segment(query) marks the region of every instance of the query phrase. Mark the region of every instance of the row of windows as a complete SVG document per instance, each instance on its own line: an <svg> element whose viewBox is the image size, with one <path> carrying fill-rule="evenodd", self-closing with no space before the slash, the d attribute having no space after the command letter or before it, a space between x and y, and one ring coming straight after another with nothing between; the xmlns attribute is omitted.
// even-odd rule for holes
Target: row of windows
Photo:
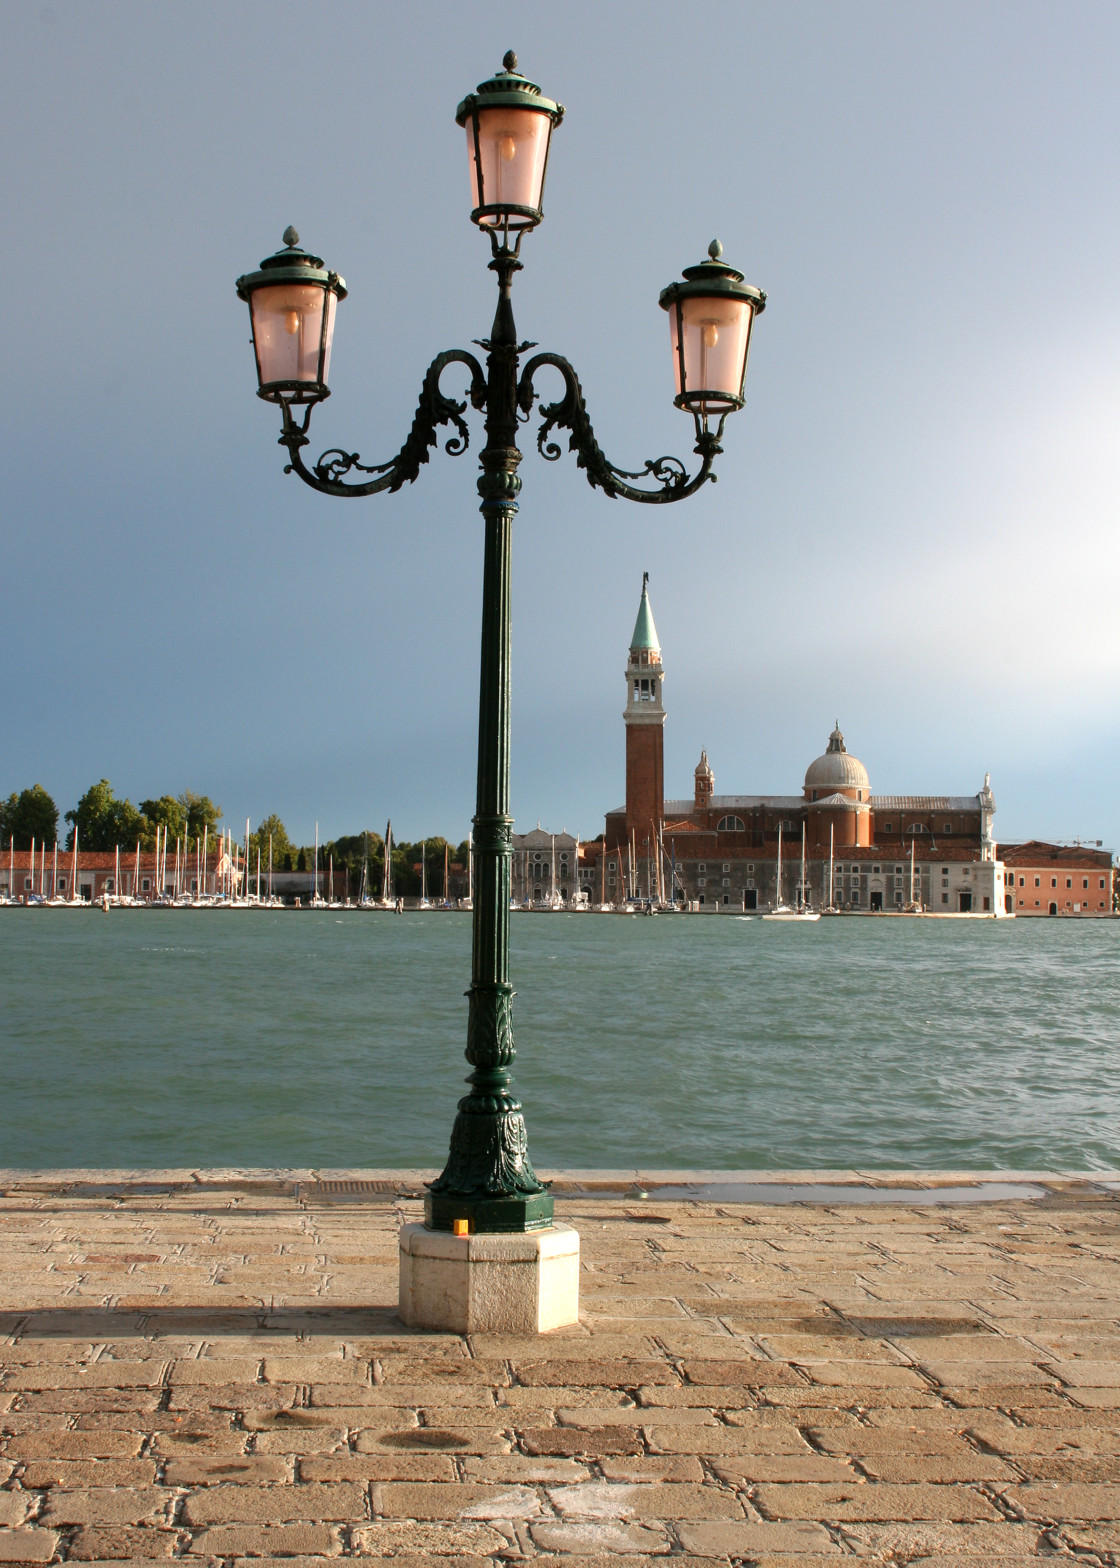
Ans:
<svg viewBox="0 0 1120 1568"><path fill-rule="evenodd" d="M1067 909L1072 908L1073 912L1078 913L1083 909L1088 910L1090 906L1088 900L1072 904L1068 899L1064 904ZM1020 908L1026 907L1026 900L1019 898L1016 905ZM1051 913L1056 913L1058 905L1052 901L1049 907ZM1103 911L1106 907L1105 900L1100 900L1097 907ZM1033 903L1033 908L1041 908L1040 901L1036 899Z"/></svg>
<svg viewBox="0 0 1120 1568"><path fill-rule="evenodd" d="M904 831L912 835L920 835L930 831L924 824L913 823ZM953 829L951 822L943 822L943 835L952 835ZM887 833L893 832L893 824L885 821L882 825L882 832Z"/></svg>
<svg viewBox="0 0 1120 1568"><path fill-rule="evenodd" d="M1081 880L1082 890L1088 890L1090 886L1090 879L1086 877ZM1067 877L1065 881L1065 889L1072 889L1074 884L1073 878ZM1051 888L1057 888L1059 884L1058 878L1053 877L1049 880ZM1099 881L1099 889L1103 891L1106 887L1106 879L1102 877ZM1041 886L1041 880L1040 876L1034 876L1034 886L1037 888ZM1018 885L1023 888L1026 884L1025 876L1020 876ZM1009 875L1009 882L1014 883L1014 873Z"/></svg>

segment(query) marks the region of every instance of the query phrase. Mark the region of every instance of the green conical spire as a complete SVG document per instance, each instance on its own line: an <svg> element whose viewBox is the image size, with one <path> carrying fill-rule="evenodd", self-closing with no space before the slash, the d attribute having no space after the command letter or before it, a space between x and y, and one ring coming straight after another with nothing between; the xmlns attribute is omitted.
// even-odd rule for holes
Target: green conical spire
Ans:
<svg viewBox="0 0 1120 1568"><path fill-rule="evenodd" d="M660 646L653 619L648 597L648 573L643 573L643 582L641 599L630 647L632 652L643 650L660 651Z"/></svg>

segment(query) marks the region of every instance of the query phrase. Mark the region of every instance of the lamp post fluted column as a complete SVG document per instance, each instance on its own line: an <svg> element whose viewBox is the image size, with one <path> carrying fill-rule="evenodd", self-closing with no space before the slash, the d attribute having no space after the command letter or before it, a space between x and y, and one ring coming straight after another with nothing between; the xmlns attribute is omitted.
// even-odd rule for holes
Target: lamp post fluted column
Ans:
<svg viewBox="0 0 1120 1568"><path fill-rule="evenodd" d="M498 273L499 299L487 349L486 400L486 446L481 455L478 485L485 531L476 802L473 837L475 858L472 958L466 1056L471 1065L470 1093L459 1102L446 1166L425 1199L425 1223L432 1229L450 1229L456 1219L466 1220L473 1231L521 1231L545 1228L552 1223L553 1200L532 1169L521 1105L511 1092L510 1070L515 1054L509 962L509 938L513 820L510 809L511 696L511 582L513 526L521 483L517 471L522 456L517 447L518 346L511 301L512 280L521 263L503 246L490 265Z"/></svg>

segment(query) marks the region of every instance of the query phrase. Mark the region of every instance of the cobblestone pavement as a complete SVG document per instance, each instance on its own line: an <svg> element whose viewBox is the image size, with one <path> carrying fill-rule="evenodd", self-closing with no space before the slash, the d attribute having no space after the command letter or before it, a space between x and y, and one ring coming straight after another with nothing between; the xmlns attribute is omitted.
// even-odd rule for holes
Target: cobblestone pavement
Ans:
<svg viewBox="0 0 1120 1568"><path fill-rule="evenodd" d="M485 1559L533 1559L544 1568L632 1568L669 1553L677 1564L823 1565L853 1554L876 1562L1009 1568L1041 1555L1120 1564L1120 1198L1084 1182L1053 1183L1043 1201L940 1207L646 1202L605 1187L560 1198L557 1214L581 1230L584 1323L543 1339L409 1334L395 1318L398 1225L419 1215L415 1183L259 1180L217 1175L199 1181L0 1181L0 1421L0 1563L94 1562L180 1557L243 1568L307 1568L331 1558L393 1556L401 1568L469 1568Z"/></svg>

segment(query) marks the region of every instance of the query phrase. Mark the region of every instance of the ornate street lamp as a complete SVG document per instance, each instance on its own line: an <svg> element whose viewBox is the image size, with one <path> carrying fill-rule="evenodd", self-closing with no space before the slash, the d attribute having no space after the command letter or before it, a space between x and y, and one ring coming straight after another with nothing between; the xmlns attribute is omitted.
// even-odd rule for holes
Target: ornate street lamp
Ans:
<svg viewBox="0 0 1120 1568"><path fill-rule="evenodd" d="M471 352L457 348L439 353L426 373L411 431L399 453L384 464L363 464L358 454L330 448L310 467L304 457L312 408L329 394L327 379L336 303L347 295L344 283L317 258L299 249L295 230L285 231L286 248L237 281L238 295L250 305L260 396L280 405L287 471L328 496L355 497L396 490L417 478L442 425L454 427L444 450L457 456L468 448L467 406L440 391L441 375L453 363L468 369L470 406L485 413L486 444L480 455L479 489L485 532L472 948L466 1056L473 1069L452 1130L447 1164L425 1199L425 1225L433 1231L532 1232L552 1225L553 1199L532 1168L520 1102L510 1092L514 1050L509 964L512 828L509 804L512 525L520 489L518 425L532 415L537 371L552 366L564 380L560 400L541 405L537 449L550 462L562 454L551 433L563 429L588 482L608 495L656 505L684 500L711 478L727 415L743 406L743 385L753 319L763 310L766 296L720 259L720 246L661 293L660 304L669 312L678 405L693 415L700 466L692 476L675 456L651 459L635 472L611 464L597 444L576 373L565 357L549 352L534 354L521 368L521 354L535 345L518 343L510 296L523 236L539 224L550 137L565 111L520 74L512 51L502 70L462 101L455 116L467 134L474 222L489 234L499 301L486 350L486 369Z"/></svg>

